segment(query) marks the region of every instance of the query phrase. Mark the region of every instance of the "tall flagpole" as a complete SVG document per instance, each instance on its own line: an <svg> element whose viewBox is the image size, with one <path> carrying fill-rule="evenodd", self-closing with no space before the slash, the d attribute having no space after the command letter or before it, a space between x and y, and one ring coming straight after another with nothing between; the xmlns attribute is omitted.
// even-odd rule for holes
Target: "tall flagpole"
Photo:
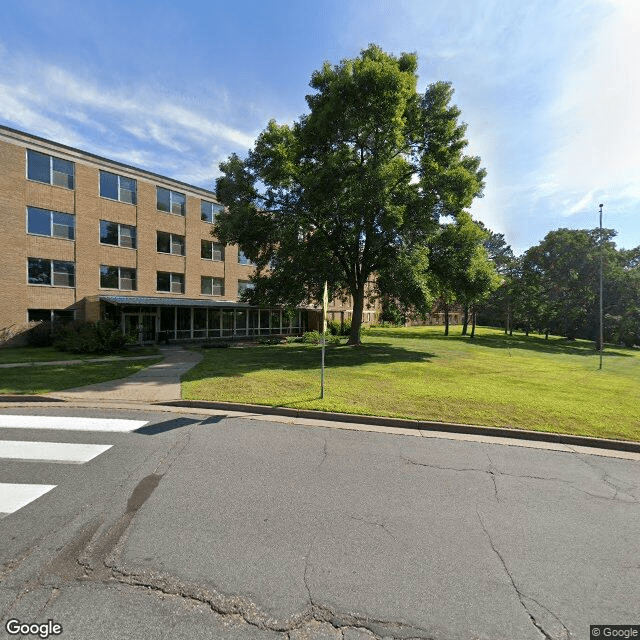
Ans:
<svg viewBox="0 0 640 640"><path fill-rule="evenodd" d="M602 216L603 204L599 204L599 217L600 239L600 271L599 294L599 319L600 323L599 332L599 369L602 370L603 360L603 246L602 223Z"/></svg>
<svg viewBox="0 0 640 640"><path fill-rule="evenodd" d="M327 327L328 290L327 281L325 281L323 297L322 324L322 330L321 343L322 347L321 364L321 399L324 399L324 378L325 356L325 345L326 341L325 339Z"/></svg>

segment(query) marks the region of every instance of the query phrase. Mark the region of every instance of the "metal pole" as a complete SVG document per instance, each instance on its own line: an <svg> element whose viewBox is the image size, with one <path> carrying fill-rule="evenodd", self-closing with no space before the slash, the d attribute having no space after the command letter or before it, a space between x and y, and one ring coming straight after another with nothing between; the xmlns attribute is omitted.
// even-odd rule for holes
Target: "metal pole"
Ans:
<svg viewBox="0 0 640 640"><path fill-rule="evenodd" d="M602 221L602 216L603 204L599 204L599 217L600 239L600 272L599 295L599 318L600 322L599 333L599 369L602 370L603 360L603 246Z"/></svg>
<svg viewBox="0 0 640 640"><path fill-rule="evenodd" d="M321 376L321 399L324 399L324 372L325 350L325 336L323 332L321 340L322 340L322 353Z"/></svg>

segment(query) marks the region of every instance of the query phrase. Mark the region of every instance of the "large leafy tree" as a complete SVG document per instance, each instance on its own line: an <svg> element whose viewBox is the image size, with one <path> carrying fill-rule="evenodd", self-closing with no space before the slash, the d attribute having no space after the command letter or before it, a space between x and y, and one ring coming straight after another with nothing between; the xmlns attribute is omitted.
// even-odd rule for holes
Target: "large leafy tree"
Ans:
<svg viewBox="0 0 640 640"><path fill-rule="evenodd" d="M216 182L217 197L228 209L217 217L214 233L226 243L237 243L256 265L255 288L249 292L250 302L293 306L321 299L325 279L334 295L352 296L353 308L350 343L359 343L363 307L369 283L373 283L375 293L425 312L430 304L428 240L438 227L439 216L461 214L482 191L484 174L479 158L464 155L466 126L458 121L460 111L451 104L452 86L441 82L430 85L423 96L417 93L417 57L405 52L396 58L372 44L357 57L333 66L327 63L310 78L313 91L306 99L310 112L289 126L270 121L245 159L233 155L220 165L223 174Z"/></svg>
<svg viewBox="0 0 640 640"><path fill-rule="evenodd" d="M442 225L438 232L432 237L429 244L432 263L431 271L440 303L445 315L445 336L449 331L449 308L454 301L459 303L464 311L463 336L467 334L467 326L470 311L472 319L472 338L475 332L475 318L476 306L490 294L499 284L499 278L494 264L490 258L484 243L489 234L482 226L475 222L467 212L459 213L454 222Z"/></svg>

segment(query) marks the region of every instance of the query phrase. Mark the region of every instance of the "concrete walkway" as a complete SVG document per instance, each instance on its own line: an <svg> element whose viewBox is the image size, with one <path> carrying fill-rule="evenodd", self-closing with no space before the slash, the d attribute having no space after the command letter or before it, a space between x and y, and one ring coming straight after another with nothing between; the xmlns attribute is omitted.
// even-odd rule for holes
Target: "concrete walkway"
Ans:
<svg viewBox="0 0 640 640"><path fill-rule="evenodd" d="M164 358L162 362L150 366L129 377L72 389L54 392L46 396L73 401L84 401L89 400L97 402L119 400L138 402L161 402L181 399L181 390L180 377L202 359L202 355L196 352L187 350L178 346L160 347L160 351Z"/></svg>

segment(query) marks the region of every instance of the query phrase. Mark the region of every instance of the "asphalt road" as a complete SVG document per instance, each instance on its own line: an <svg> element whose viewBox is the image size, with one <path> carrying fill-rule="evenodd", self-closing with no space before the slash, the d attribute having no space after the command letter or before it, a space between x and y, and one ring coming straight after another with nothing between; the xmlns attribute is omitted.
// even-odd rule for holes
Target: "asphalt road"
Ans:
<svg viewBox="0 0 640 640"><path fill-rule="evenodd" d="M5 630L6 621L62 624L62 638L100 639L146 638L313 639L427 638L441 640L589 639L589 624L640 624L640 461L524 447L304 426L215 415L63 409L37 408L29 413L141 420L135 431L77 430L3 426L3 415L26 413L24 408L0 410L0 441L15 443L0 447L0 483L55 487L0 519L0 613L3 637L16 637ZM26 441L103 446L59 449L95 456L83 462L6 459ZM43 445L24 447L36 459Z"/></svg>

